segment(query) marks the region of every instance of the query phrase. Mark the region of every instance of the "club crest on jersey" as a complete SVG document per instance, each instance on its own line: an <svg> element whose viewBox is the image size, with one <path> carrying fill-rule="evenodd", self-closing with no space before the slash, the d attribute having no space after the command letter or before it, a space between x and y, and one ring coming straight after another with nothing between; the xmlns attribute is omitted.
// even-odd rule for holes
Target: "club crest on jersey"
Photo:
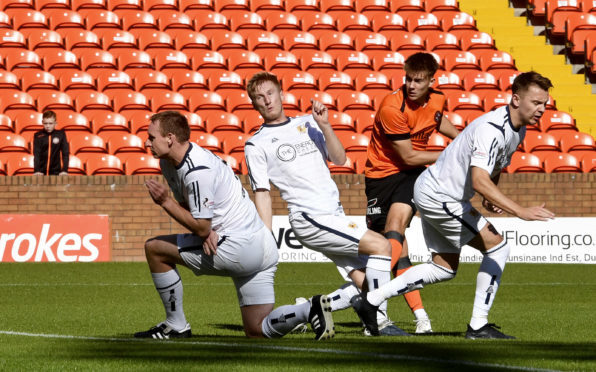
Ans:
<svg viewBox="0 0 596 372"><path fill-rule="evenodd" d="M53 138L52 139L52 143L54 144L58 144L59 142L59 138L55 137Z"/></svg>
<svg viewBox="0 0 596 372"><path fill-rule="evenodd" d="M355 229L359 226L356 223L352 222L351 221L348 225L348 227L352 229Z"/></svg>
<svg viewBox="0 0 596 372"><path fill-rule="evenodd" d="M440 111L436 111L434 118L435 122L438 124L442 123L441 122L442 117L442 113Z"/></svg>
<svg viewBox="0 0 596 372"><path fill-rule="evenodd" d="M282 161L286 162L293 161L296 157L296 151L294 147L292 145L288 144L283 144L278 147L277 152L277 157Z"/></svg>
<svg viewBox="0 0 596 372"><path fill-rule="evenodd" d="M303 124L298 126L295 128L299 131L298 132L302 133L306 133L306 129L307 130L305 125Z"/></svg>

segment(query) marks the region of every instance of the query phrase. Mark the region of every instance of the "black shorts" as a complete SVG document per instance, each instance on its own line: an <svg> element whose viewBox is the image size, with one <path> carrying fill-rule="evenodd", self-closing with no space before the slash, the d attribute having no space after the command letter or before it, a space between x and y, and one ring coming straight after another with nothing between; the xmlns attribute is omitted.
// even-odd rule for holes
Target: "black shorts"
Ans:
<svg viewBox="0 0 596 372"><path fill-rule="evenodd" d="M365 191L367 198L367 206L366 219L368 228L376 232L380 232L384 231L388 212L393 203L403 203L411 206L414 214L416 209L413 198L414 185L418 177L427 167L422 167L400 172L383 178L365 178Z"/></svg>

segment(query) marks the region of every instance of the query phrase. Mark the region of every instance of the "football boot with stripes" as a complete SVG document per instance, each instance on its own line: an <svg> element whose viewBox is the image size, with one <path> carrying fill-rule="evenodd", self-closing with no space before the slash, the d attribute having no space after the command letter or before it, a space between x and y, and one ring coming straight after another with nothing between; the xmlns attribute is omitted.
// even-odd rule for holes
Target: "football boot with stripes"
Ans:
<svg viewBox="0 0 596 372"><path fill-rule="evenodd" d="M182 338L190 338L192 335L190 325L187 323L185 327L180 331L174 330L170 327L164 322L153 327L147 331L138 332L134 334L134 338L148 338L159 339Z"/></svg>
<svg viewBox="0 0 596 372"><path fill-rule="evenodd" d="M308 320L315 334L315 340L320 340L332 338L335 334L335 328L331 313L331 300L325 295L317 295L310 298L311 306Z"/></svg>

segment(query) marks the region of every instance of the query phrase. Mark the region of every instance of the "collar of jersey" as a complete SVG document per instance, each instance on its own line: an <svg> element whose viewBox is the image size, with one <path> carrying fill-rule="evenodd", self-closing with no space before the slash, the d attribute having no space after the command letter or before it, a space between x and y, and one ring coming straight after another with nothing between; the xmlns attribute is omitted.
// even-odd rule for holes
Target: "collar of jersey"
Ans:
<svg viewBox="0 0 596 372"><path fill-rule="evenodd" d="M518 131L522 128L521 127L516 129L513 125L511 119L510 111L509 106L509 105L506 106L507 116L507 121L509 125L514 132L520 132Z"/></svg>
<svg viewBox="0 0 596 372"><path fill-rule="evenodd" d="M291 120L293 118L289 117L287 118L289 119L281 123L277 124L271 124L263 123L262 125L265 127L277 127L282 126L288 124Z"/></svg>
<svg viewBox="0 0 596 372"><path fill-rule="evenodd" d="M180 163L174 167L178 170L180 169L185 162L189 154L193 147L193 143L191 142L189 142L189 147Z"/></svg>

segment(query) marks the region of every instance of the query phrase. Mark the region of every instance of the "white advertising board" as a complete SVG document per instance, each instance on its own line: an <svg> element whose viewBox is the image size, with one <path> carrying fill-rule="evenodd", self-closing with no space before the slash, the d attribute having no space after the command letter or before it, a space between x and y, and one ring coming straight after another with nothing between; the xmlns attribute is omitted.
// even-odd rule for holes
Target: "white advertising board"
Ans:
<svg viewBox="0 0 596 372"><path fill-rule="evenodd" d="M511 250L508 262L517 263L555 263L596 264L596 217L564 217L545 222L525 221L516 218L502 217L488 218L511 246ZM327 258L320 253L303 247L295 237L289 224L287 216L273 216L273 232L279 248L279 262L330 262ZM430 254L426 247L419 218L415 216L410 227L406 232L409 248L409 255L412 262L425 262L429 260ZM478 262L482 261L482 255L471 247L463 246L460 262ZM352 216L360 223L365 224L364 216Z"/></svg>

